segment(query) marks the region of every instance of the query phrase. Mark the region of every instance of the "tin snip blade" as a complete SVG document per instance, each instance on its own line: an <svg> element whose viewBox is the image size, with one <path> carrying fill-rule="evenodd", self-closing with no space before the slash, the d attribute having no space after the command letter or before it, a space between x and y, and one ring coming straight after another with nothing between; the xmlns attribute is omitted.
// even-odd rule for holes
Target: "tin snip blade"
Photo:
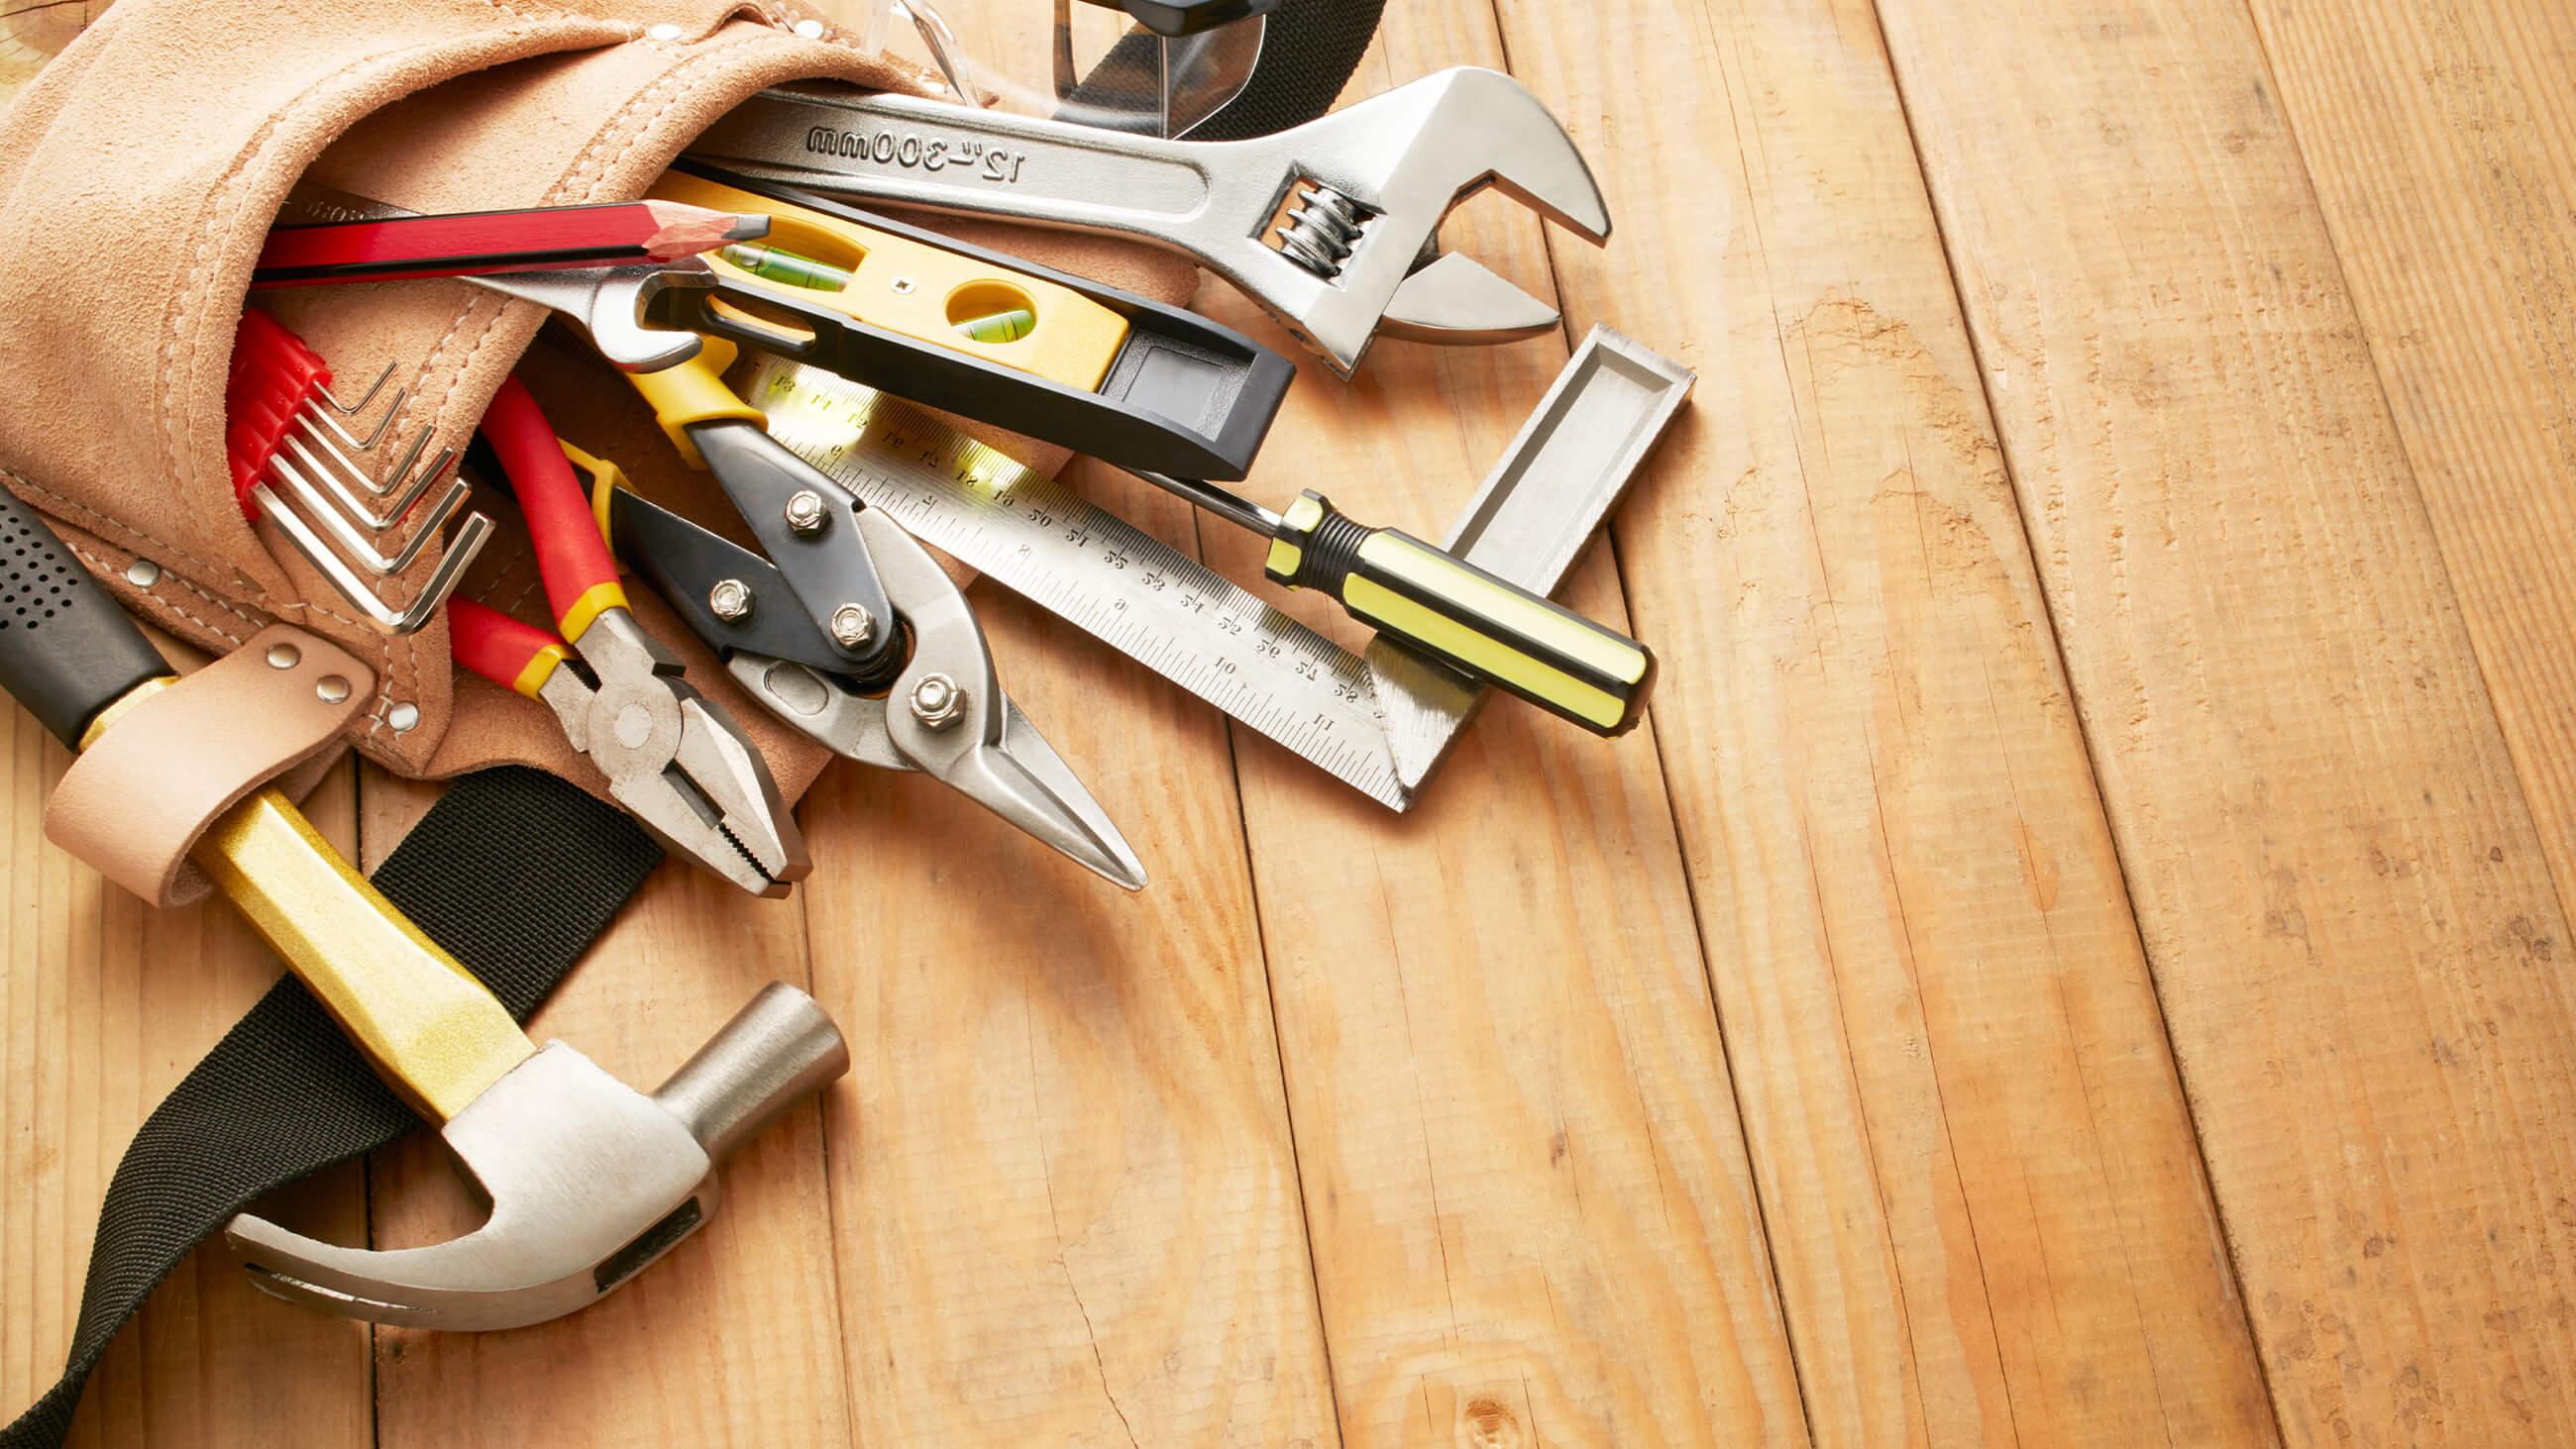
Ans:
<svg viewBox="0 0 2576 1449"><path fill-rule="evenodd" d="M1102 808L1002 689L981 628L958 586L898 523L770 437L761 414L734 395L717 373L733 349L711 338L705 355L663 373L631 377L685 456L713 471L769 557L747 550L624 489L611 489L606 510L618 554L654 585L762 707L836 754L876 767L927 773L1094 872L1130 891L1146 885L1145 868Z"/></svg>

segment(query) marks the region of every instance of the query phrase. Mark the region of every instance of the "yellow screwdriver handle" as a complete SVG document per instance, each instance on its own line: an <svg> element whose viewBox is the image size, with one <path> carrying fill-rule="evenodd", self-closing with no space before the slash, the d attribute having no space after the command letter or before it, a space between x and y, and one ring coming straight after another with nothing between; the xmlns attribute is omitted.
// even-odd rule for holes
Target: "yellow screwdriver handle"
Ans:
<svg viewBox="0 0 2576 1449"><path fill-rule="evenodd" d="M1288 586L1313 588L1339 599L1351 616L1599 735L1614 736L1633 728L1642 714L1655 670L1654 656L1643 644L1398 531L1368 528L1338 511L1321 495L1308 489L1287 511L1266 563L1267 576Z"/></svg>

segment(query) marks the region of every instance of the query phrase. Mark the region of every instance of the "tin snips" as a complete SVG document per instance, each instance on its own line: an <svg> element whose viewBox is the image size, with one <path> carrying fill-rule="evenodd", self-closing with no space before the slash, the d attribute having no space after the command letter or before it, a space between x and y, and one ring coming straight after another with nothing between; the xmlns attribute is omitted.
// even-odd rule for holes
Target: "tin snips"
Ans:
<svg viewBox="0 0 2576 1449"><path fill-rule="evenodd" d="M768 435L762 415L742 402L720 378L733 349L711 338L706 353L676 367L630 377L686 457L713 472L767 556L745 549L626 490L614 490L607 507L617 551L724 661L738 683L775 716L838 755L877 767L927 773L1104 878L1133 891L1146 884L1142 864L1093 797L1001 688L984 635L960 589L909 532Z"/></svg>

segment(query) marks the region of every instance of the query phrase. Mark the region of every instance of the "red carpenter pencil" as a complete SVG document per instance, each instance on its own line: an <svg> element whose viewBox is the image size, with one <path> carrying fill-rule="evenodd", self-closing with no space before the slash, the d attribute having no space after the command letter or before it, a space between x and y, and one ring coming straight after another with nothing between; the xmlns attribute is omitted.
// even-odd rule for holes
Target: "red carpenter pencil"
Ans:
<svg viewBox="0 0 2576 1449"><path fill-rule="evenodd" d="M765 215L727 213L677 202L650 200L587 206L432 215L273 228L252 274L254 288L666 262L767 234L770 218Z"/></svg>

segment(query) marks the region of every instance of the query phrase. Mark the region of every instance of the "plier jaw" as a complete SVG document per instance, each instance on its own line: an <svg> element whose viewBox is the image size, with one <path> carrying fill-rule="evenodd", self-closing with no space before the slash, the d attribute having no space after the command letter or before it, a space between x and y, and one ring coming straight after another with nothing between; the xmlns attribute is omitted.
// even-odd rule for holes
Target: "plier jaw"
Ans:
<svg viewBox="0 0 2576 1449"><path fill-rule="evenodd" d="M779 899L812 870L811 856L765 764L728 710L684 681L680 662L622 608L603 612L573 645L599 684L585 691L568 670L557 670L540 693L563 721L567 738L609 777L610 793L669 848L755 895Z"/></svg>
<svg viewBox="0 0 2576 1449"><path fill-rule="evenodd" d="M724 656L735 680L778 719L837 754L879 768L927 773L1121 888L1140 891L1147 880L1142 863L1100 806L1002 689L983 633L962 593L923 546L882 510L861 507L852 518L909 648L892 680L864 682L833 670L812 620L776 605L766 621L755 604L749 616L729 622L692 608L721 583L736 584L751 597L789 605L796 596L771 563L626 491L610 504L619 551L701 629L701 637Z"/></svg>
<svg viewBox="0 0 2576 1449"><path fill-rule="evenodd" d="M757 895L779 897L812 869L811 858L765 763L727 712L686 682L680 661L635 621L586 497L554 433L523 386L514 377L506 382L484 417L482 435L525 512L551 609L579 664L551 634L468 599L450 600L451 639L456 657L483 677L550 706L568 742L606 777L609 794L669 849Z"/></svg>

